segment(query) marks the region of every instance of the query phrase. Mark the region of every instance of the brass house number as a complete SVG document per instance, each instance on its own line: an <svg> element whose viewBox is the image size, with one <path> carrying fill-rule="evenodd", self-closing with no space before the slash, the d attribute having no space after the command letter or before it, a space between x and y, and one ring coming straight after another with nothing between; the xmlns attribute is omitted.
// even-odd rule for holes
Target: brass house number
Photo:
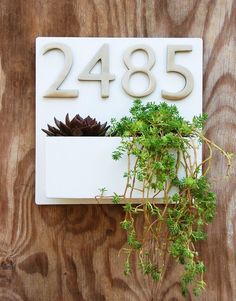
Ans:
<svg viewBox="0 0 236 301"><path fill-rule="evenodd" d="M149 95L155 91L156 85L155 75L151 71L156 62L155 52L151 47L144 44L139 44L128 48L127 48L123 55L123 62L127 69L122 78L122 88L127 94L133 97L144 97ZM109 57L109 45L105 43L101 47L78 75L78 80L83 81L99 81L101 86L101 97L105 98L109 97L109 88L110 82L116 80L116 75L111 73L110 74ZM184 78L185 82L184 87L180 91L173 93L163 90L160 92L163 99L179 101L191 94L194 85L192 73L186 68L175 63L175 57L176 53L192 52L192 45L168 45L167 49L166 72L172 72L180 74ZM77 98L79 94L79 90L63 89L59 89L62 84L70 72L73 62L73 55L71 49L66 44L60 43L48 43L43 50L43 55L50 51L57 50L61 51L64 55L64 65L63 69L54 82L44 93L44 98ZM133 75L139 73L146 75L149 81L147 89L141 92L133 91L130 86L130 80ZM147 57L147 63L141 67L136 67L132 62L132 55L140 50L145 53ZM98 63L101 63L101 73L97 74L90 73Z"/></svg>

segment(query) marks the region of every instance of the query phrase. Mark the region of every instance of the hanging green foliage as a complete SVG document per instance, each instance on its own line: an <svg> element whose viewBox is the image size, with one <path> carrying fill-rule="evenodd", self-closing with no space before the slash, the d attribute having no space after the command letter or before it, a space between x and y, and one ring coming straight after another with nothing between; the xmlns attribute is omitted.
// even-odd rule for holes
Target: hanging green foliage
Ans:
<svg viewBox="0 0 236 301"><path fill-rule="evenodd" d="M206 176L211 166L212 152L214 148L224 156L230 166L232 154L226 152L204 136L203 128L207 118L206 114L195 118L190 122L181 117L175 105L150 103L144 104L136 99L130 111L130 115L123 118L119 121L113 119L109 134L113 136L118 136L122 138L119 146L113 153L113 160L119 160L123 155L128 157L127 169L123 176L127 179L122 196L115 193L112 197L113 203L118 204L122 200L124 211L124 218L121 222L121 226L127 233L127 245L124 249L127 255L124 272L126 276L132 273L131 255L137 252L139 261L139 268L144 275L149 275L156 281L161 281L166 271L166 266L168 255L172 257L185 268L180 280L183 295L187 295L190 283L195 295L199 295L205 288L204 276L205 266L195 248L195 243L207 238L205 226L213 220L216 210L216 198L215 193L211 191L210 185ZM197 148L202 142L209 148L209 156L202 162L198 162L197 155ZM141 214L144 220L143 231L137 230L136 220ZM141 194L140 203L136 204L132 203L132 198L137 190ZM158 205L157 200L161 197L164 205ZM182 168L183 175L179 176Z"/></svg>

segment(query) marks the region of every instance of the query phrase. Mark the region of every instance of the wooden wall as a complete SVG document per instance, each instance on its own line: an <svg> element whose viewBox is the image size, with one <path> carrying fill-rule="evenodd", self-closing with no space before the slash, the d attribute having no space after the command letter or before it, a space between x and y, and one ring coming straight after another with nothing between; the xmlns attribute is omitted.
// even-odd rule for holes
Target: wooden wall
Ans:
<svg viewBox="0 0 236 301"><path fill-rule="evenodd" d="M84 301L121 301L182 300L177 280L178 268L170 263L167 276L160 290L152 282L135 273L133 278L125 278L122 273L124 257L117 255L125 240L125 236L118 226L122 213L120 206L107 205L39 207L34 204L35 140L35 37L40 36L74 36L159 37L202 37L204 41L204 110L210 117L207 126L207 135L229 151L236 152L236 30L236 0L173 0L165 1L145 0L56 0L1 0L0 5L0 245L0 300L15 301ZM208 227L209 241L200 244L198 248L208 267L206 280L208 284L207 292L198 300L213 301L236 301L236 189L235 164L230 182L222 179L226 163L215 153L213 170L210 177L218 197L218 212L214 223ZM192 296L187 300L195 300Z"/></svg>

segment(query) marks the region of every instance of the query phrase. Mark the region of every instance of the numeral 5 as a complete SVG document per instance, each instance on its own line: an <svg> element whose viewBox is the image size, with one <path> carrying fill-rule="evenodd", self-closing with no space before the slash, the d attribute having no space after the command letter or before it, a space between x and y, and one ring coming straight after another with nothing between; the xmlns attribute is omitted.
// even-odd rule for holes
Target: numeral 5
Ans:
<svg viewBox="0 0 236 301"><path fill-rule="evenodd" d="M181 100L188 96L192 91L193 89L194 84L193 77L190 71L184 67L179 65L176 65L174 62L175 53L180 52L191 52L192 50L192 46L188 45L173 45L167 47L167 72L175 72L181 74L185 79L185 84L184 88L180 91L176 93L173 93L162 90L162 97L169 100Z"/></svg>

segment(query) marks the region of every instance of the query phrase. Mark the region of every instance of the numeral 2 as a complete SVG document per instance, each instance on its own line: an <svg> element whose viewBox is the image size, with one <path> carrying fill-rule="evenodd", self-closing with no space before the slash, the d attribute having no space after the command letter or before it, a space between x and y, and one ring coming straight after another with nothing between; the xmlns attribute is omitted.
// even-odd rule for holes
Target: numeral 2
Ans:
<svg viewBox="0 0 236 301"><path fill-rule="evenodd" d="M63 70L61 72L55 81L49 88L44 95L45 98L74 98L78 96L78 90L59 90L59 88L66 78L69 73L72 66L73 60L73 58L71 50L67 45L59 43L53 43L46 45L44 49L43 54L45 54L50 51L55 50L59 50L64 53L65 58L65 62Z"/></svg>

